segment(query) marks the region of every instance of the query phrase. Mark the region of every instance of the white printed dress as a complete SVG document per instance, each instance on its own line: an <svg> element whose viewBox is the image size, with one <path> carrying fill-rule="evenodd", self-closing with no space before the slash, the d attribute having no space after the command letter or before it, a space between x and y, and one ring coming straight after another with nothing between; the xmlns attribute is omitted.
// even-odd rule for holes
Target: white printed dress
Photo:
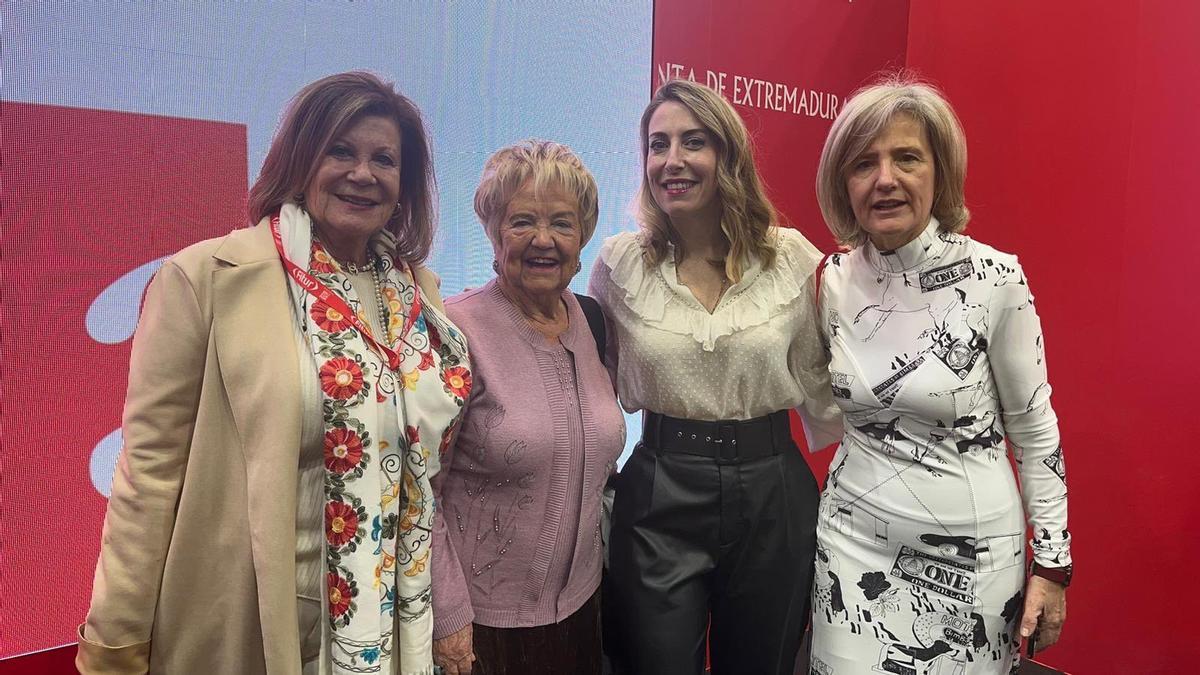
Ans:
<svg viewBox="0 0 1200 675"><path fill-rule="evenodd" d="M1035 534L1032 544L1037 562L1052 567L1070 563L1065 475L1056 417L1050 404L1040 324L1026 280L1016 258L961 235L941 233L933 220L921 236L896 251L881 253L868 243L848 253L831 255L823 270L820 301L823 333L830 350L833 391L845 417L845 438L834 456L821 503L813 600L814 630L811 672L823 675L879 672L909 675L956 675L1016 672L1015 622L1023 602L1025 513ZM1024 505L1006 453L1007 436L1019 465Z"/></svg>

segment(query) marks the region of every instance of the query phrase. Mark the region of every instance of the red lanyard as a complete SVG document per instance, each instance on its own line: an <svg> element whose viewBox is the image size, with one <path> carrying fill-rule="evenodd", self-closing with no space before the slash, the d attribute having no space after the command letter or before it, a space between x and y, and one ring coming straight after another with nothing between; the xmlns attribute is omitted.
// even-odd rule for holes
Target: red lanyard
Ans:
<svg viewBox="0 0 1200 675"><path fill-rule="evenodd" d="M279 227L280 216L277 211L271 218L270 225L276 247L287 274L307 292L318 300L324 302L347 318L350 324L361 334L364 339L389 366L395 372L400 372L401 356L386 345L376 341L368 327L339 295L286 257ZM415 324L421 313L421 302L419 289L414 276L410 274L413 278L413 302L399 339L403 340ZM380 322L385 322L387 317L380 317Z"/></svg>

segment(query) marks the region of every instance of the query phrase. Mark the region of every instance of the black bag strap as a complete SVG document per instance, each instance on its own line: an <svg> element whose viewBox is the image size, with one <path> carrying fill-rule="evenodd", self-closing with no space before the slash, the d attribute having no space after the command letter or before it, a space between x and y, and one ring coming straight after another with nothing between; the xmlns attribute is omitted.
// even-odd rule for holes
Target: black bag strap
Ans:
<svg viewBox="0 0 1200 675"><path fill-rule="evenodd" d="M594 338L601 363L605 363L606 345L606 327L603 312L598 302L589 296L574 294L581 307Z"/></svg>

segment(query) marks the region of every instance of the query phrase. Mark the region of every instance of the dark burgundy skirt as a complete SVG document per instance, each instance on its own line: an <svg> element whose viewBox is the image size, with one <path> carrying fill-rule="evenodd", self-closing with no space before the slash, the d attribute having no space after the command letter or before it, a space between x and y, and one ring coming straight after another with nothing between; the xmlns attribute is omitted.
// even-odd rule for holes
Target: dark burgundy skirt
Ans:
<svg viewBox="0 0 1200 675"><path fill-rule="evenodd" d="M581 608L562 621L554 624L524 628L495 628L473 624L473 647L476 658L472 671L472 675L560 675L566 673L581 675L601 675L600 594L598 590Z"/></svg>

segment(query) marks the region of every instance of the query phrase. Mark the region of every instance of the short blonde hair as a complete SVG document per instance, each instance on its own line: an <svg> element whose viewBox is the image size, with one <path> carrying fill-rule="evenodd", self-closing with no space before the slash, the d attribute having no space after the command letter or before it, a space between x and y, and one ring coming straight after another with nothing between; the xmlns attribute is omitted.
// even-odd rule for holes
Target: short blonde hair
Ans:
<svg viewBox="0 0 1200 675"><path fill-rule="evenodd" d="M935 87L904 74L896 74L859 90L849 99L832 125L821 154L816 181L817 198L826 223L840 245L849 248L857 247L867 242L867 236L856 220L847 190L846 180L850 166L874 141L892 119L899 115L908 115L924 129L933 157L935 172L934 199L932 213L943 232L960 232L965 229L970 215L965 203L964 189L967 161L966 141L960 122L949 103Z"/></svg>
<svg viewBox="0 0 1200 675"><path fill-rule="evenodd" d="M753 160L752 144L744 122L730 104L710 87L686 80L672 80L660 87L642 115L640 125L642 156L642 182L637 200L638 216L643 232L643 256L649 267L659 264L667 254L667 242L679 244L668 216L654 200L645 168L649 150L648 126L655 111L668 100L680 104L695 116L715 144L717 156L717 192L722 208L720 227L731 247L725 262L725 273L734 282L739 281L751 255L758 258L766 268L773 264L776 253L775 242L768 236L769 228L777 223L778 213L767 197Z"/></svg>
<svg viewBox="0 0 1200 675"><path fill-rule="evenodd" d="M474 195L474 209L490 241L495 245L498 240L500 226L511 200L526 182L532 178L536 195L549 186L560 187L575 198L582 231L582 245L586 245L594 233L598 219L598 188L594 178L577 155L567 146L551 141L536 139L528 139L497 151L486 161L481 180Z"/></svg>

